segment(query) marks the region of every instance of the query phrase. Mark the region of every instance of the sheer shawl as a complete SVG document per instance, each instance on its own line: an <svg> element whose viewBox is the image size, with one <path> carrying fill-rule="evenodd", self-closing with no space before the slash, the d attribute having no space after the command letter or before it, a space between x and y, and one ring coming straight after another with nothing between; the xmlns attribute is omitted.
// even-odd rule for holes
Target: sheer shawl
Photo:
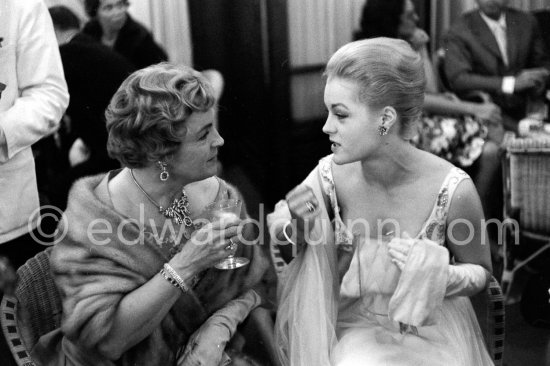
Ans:
<svg viewBox="0 0 550 366"><path fill-rule="evenodd" d="M275 326L275 339L281 364L295 366L330 365L330 354L337 341L335 332L338 308L339 289L336 250L331 222L327 207L327 199L323 192L319 168L315 168L302 184L311 187L319 203L320 215L316 220L307 244L285 269L279 279L278 294L278 313ZM277 204L275 211L268 216L268 226L272 228L281 223L290 220L290 214L286 202L282 201ZM275 245L272 237L271 245Z"/></svg>

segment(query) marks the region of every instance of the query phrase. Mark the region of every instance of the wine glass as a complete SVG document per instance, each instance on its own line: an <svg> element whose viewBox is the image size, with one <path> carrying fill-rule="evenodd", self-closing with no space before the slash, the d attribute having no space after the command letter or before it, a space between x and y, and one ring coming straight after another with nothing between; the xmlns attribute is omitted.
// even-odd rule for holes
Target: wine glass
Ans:
<svg viewBox="0 0 550 366"><path fill-rule="evenodd" d="M219 220L226 215L233 215L240 216L242 205L242 201L238 199L221 199L223 200L216 201L208 205L205 209L208 220L212 221ZM229 254L227 258L215 265L215 268L225 270L230 270L242 267L246 265L250 262L248 258L242 257L236 257L232 254Z"/></svg>

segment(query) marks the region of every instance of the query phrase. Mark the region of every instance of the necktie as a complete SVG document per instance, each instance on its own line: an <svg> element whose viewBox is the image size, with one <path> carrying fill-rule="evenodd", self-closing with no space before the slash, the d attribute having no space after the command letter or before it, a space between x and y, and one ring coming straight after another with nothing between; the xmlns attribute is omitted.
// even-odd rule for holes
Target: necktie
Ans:
<svg viewBox="0 0 550 366"><path fill-rule="evenodd" d="M506 28L499 24L494 27L494 34L505 65L508 66L507 44L506 32Z"/></svg>

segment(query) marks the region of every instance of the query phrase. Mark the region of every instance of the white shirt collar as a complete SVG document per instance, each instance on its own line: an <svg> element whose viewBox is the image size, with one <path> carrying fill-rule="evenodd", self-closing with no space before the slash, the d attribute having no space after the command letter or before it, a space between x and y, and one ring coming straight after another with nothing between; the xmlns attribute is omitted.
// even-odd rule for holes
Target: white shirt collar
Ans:
<svg viewBox="0 0 550 366"><path fill-rule="evenodd" d="M494 29L498 27L503 28L501 29L506 29L506 19L505 14L506 13L502 12L498 20L495 20L487 16L481 11L480 10L480 14L482 18L486 23L490 29L494 32Z"/></svg>

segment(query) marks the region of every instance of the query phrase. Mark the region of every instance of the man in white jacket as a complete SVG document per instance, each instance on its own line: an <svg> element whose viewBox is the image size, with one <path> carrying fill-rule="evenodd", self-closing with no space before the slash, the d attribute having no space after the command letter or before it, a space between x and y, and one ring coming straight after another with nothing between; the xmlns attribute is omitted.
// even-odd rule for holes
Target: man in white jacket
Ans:
<svg viewBox="0 0 550 366"><path fill-rule="evenodd" d="M34 242L29 232L36 228L38 215L30 216L39 209L39 204L34 162L31 145L43 137L56 131L69 99L58 48L50 16L46 7L42 0L1 0L0 6L0 89L4 86L0 96L0 254L8 257L16 268L43 247Z"/></svg>

